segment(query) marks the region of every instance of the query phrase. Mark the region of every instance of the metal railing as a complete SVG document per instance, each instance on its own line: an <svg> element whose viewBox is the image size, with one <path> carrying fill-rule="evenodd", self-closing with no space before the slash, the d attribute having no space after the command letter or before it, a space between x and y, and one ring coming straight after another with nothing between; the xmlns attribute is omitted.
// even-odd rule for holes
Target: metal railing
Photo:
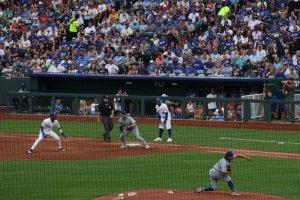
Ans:
<svg viewBox="0 0 300 200"><path fill-rule="evenodd" d="M214 101L218 104L219 103L223 103L224 107L224 119L225 121L229 120L227 116L227 112L228 110L227 105L232 102L242 105L243 113L241 121L251 121L251 103L263 104L264 116L260 120L267 122L272 122L272 112L271 108L272 104L290 105L289 108L294 112L291 112L288 121L294 123L296 118L295 115L295 105L299 104L300 106L300 101L272 100L274 99L261 100L251 99L229 98L217 98L195 97L187 97L172 96L167 97L161 97L162 101L166 100L171 101L180 102L182 110L182 118L184 119L186 115L185 109L187 100L191 100L194 102L199 102L202 106L203 110L203 114L199 119L208 120L207 115L208 111L207 107L208 103ZM72 98L72 106L71 104L72 112L68 114L79 115L79 101L82 99L90 99L97 98L101 101L103 94L87 94L65 93L51 93L29 92L22 93L13 91L14 92L9 92L9 95L7 103L7 112L12 112L12 98L21 98L26 96L28 100L26 112L30 114L34 113L34 100L43 97L51 100L49 108L54 111L55 103L56 98ZM119 98L123 109L125 106L125 101L128 100L137 102L130 112L134 111L134 115L142 117L154 117L155 115L154 107L156 96L144 96L132 95L124 96L108 95L110 99ZM154 113L149 114L145 109L147 104L151 103L151 109Z"/></svg>

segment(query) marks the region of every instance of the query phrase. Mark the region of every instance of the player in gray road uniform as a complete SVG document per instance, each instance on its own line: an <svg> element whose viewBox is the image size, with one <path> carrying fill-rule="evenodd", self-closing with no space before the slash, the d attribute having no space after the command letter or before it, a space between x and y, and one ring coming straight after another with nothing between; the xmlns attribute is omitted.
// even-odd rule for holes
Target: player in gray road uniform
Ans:
<svg viewBox="0 0 300 200"><path fill-rule="evenodd" d="M126 136L131 133L135 135L136 139L142 143L144 145L145 149L149 149L149 146L145 140L140 136L138 128L136 122L132 117L128 116L126 111L122 111L121 113L121 117L119 120L120 138L120 139L122 143L121 148L125 148L127 147L125 139ZM125 131L124 129L125 126Z"/></svg>
<svg viewBox="0 0 300 200"><path fill-rule="evenodd" d="M198 193L201 192L211 191L216 190L217 186L217 182L220 180L227 182L228 185L231 191L231 195L235 196L239 196L240 195L234 188L233 181L232 181L230 176L228 176L232 173L231 169L231 165L232 161L236 158L243 158L249 161L251 160L250 158L244 155L240 154L235 154L231 151L228 151L223 158L218 161L209 172L209 173L211 184L209 187L203 188L197 188L194 192Z"/></svg>

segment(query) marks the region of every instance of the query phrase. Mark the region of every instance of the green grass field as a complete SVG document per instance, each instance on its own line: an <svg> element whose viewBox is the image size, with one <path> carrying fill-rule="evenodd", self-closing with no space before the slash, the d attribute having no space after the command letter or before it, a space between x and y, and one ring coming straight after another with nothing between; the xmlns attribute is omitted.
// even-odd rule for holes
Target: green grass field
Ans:
<svg viewBox="0 0 300 200"><path fill-rule="evenodd" d="M0 199L89 199L98 196L125 191L154 188L164 188L193 189L199 185L204 186L209 184L208 172L212 165L223 155L210 153L185 153L180 153L140 156L106 160L72 161L29 161L25 160L9 161L0 161ZM189 127L173 126L174 144L188 144L193 145L258 150L280 152L300 153L300 140L299 133L294 131L277 131L234 129ZM236 160L233 165L233 178L237 190L244 192L253 192L280 195L292 199L300 199L299 185L300 181L299 173L300 165L300 160L293 160L264 157L253 157L253 161ZM103 127L96 123L60 122L67 135L79 137L100 137ZM25 133L37 134L41 122L26 120L0 120L0 132ZM139 125L140 133L146 140L151 141L157 136L157 125ZM259 140L263 142L219 140L220 137ZM219 190L228 190L228 186L220 181ZM112 134L114 139L118 139L118 129L116 126ZM281 144L263 141L289 142L294 144Z"/></svg>

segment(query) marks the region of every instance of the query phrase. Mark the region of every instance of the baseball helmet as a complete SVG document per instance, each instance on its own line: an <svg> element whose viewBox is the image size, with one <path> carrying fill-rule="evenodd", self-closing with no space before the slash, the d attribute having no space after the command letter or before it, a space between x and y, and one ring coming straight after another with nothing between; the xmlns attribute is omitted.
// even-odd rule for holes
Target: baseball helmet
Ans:
<svg viewBox="0 0 300 200"><path fill-rule="evenodd" d="M57 113L53 111L51 111L50 114L50 116L57 116Z"/></svg>

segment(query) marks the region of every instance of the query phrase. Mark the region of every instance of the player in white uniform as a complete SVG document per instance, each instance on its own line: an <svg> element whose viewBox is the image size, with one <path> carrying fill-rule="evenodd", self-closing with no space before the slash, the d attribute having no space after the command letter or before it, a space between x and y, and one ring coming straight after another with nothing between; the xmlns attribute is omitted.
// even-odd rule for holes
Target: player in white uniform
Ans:
<svg viewBox="0 0 300 200"><path fill-rule="evenodd" d="M159 98L157 98L156 101L156 111L158 118L160 122L159 127L159 136L153 141L159 142L157 141L162 141L162 137L164 129L165 126L168 132L168 137L167 142L172 142L172 138L171 123L171 116L168 107L165 103L162 103L162 100Z"/></svg>
<svg viewBox="0 0 300 200"><path fill-rule="evenodd" d="M228 185L231 191L231 195L235 196L239 196L240 195L235 189L233 183L230 176L228 176L232 173L231 169L231 165L232 161L236 158L241 158L245 159L249 161L252 159L242 154L235 154L231 151L227 151L224 157L217 162L209 172L209 173L211 184L209 187L203 188L197 188L194 192L198 193L201 192L212 191L216 190L217 186L217 182L220 180L227 182Z"/></svg>
<svg viewBox="0 0 300 200"><path fill-rule="evenodd" d="M58 145L58 149L60 152L64 152L65 151L61 144L61 141L58 135L53 131L52 132L53 127L56 127L59 132L60 132L62 136L66 138L65 134L64 134L58 121L57 120L57 115L55 112L51 112L49 118L47 118L42 122L39 133L39 137L37 138L32 146L28 151L28 154L32 154L33 151L36 147L45 137L46 140L48 135L52 137L57 143Z"/></svg>
<svg viewBox="0 0 300 200"><path fill-rule="evenodd" d="M149 145L148 144L140 135L136 122L132 117L128 116L126 111L122 111L121 113L121 117L119 120L120 138L120 139L122 143L120 147L122 148L126 148L127 147L125 139L126 136L131 133L135 135L136 139L141 142L144 146L145 149L149 149ZM125 131L124 129L125 126Z"/></svg>

